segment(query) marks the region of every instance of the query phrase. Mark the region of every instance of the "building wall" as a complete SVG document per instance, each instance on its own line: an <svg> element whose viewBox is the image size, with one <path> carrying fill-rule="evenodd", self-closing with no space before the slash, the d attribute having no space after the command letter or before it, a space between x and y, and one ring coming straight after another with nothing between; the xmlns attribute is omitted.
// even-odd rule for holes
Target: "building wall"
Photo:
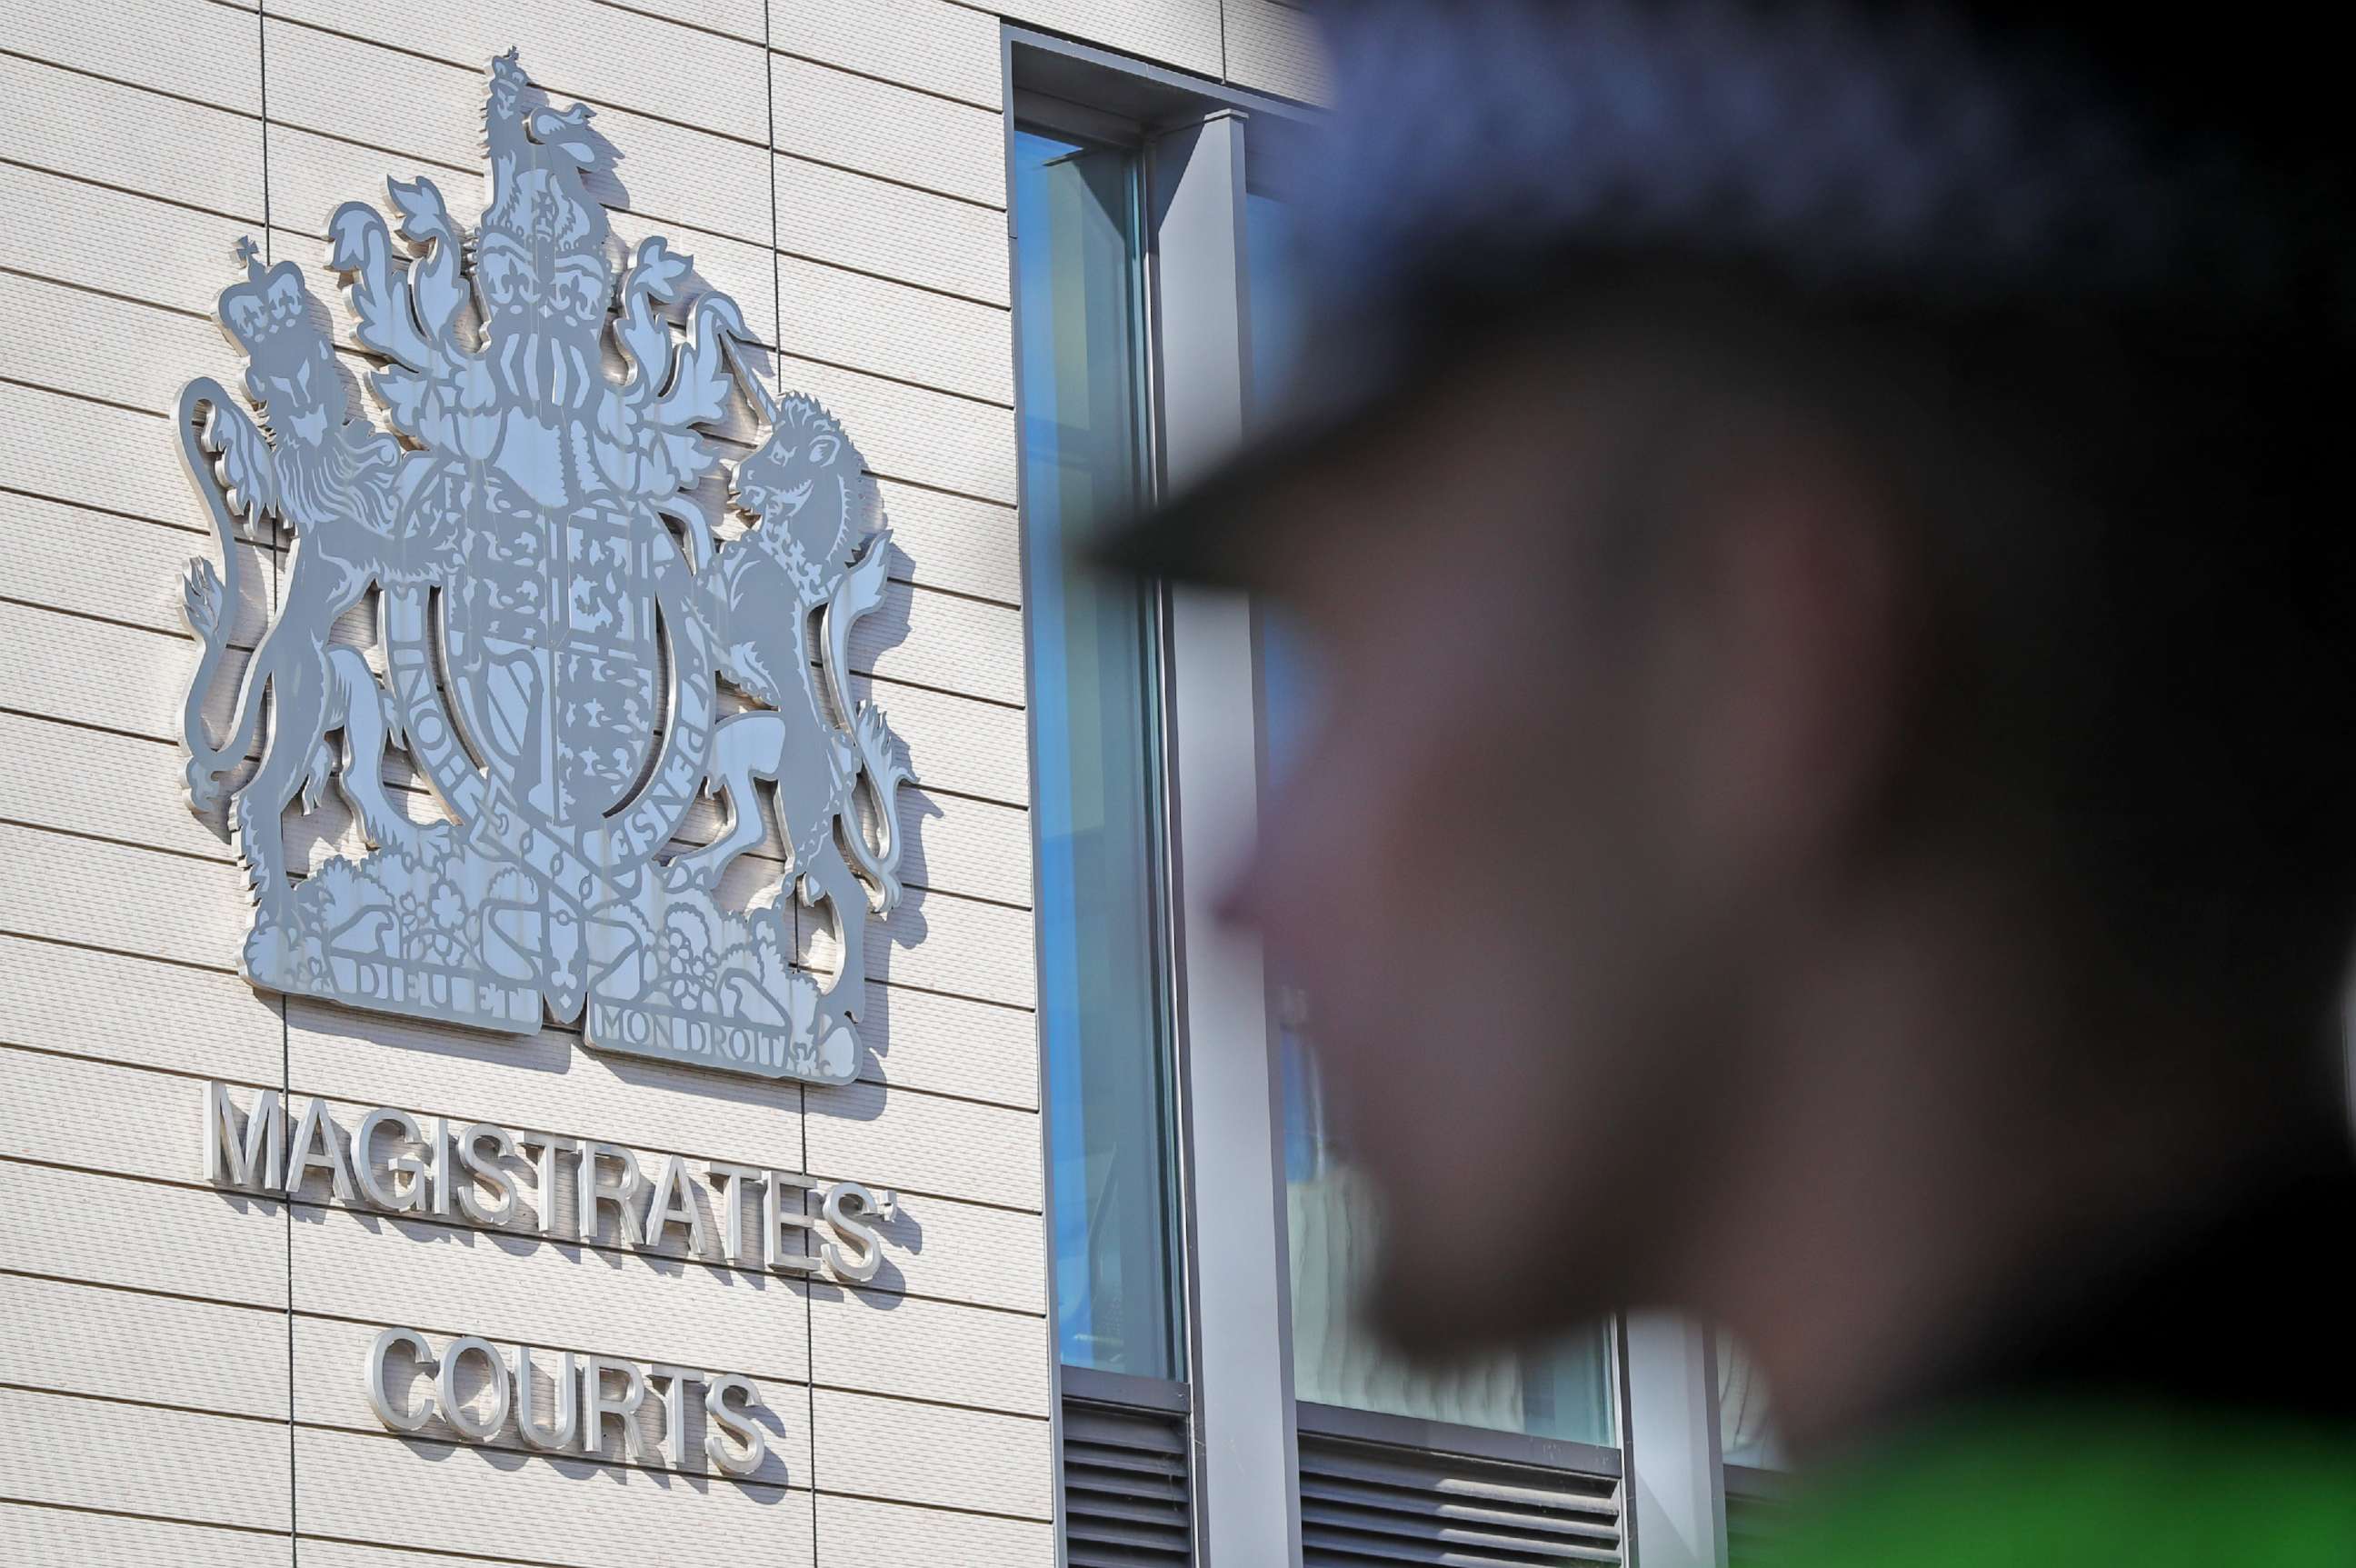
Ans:
<svg viewBox="0 0 2356 1568"><path fill-rule="evenodd" d="M0 1562L308 1563L425 1568L448 1555L593 1567L719 1550L745 1563L1046 1564L1054 1550L1023 642L998 13L946 0L118 0L92 8L8 0L0 61ZM332 208L425 173L469 219L480 201L484 64L509 45L558 102L584 101L624 155L611 207L625 242L660 231L776 349L776 381L823 399L866 453L899 543L890 597L853 662L906 743L923 787L905 794L910 897L872 932L862 1080L809 1090L591 1054L564 1028L499 1038L257 993L235 972L248 914L222 821L192 816L180 795L179 706L196 656L177 610L182 564L212 545L166 412L185 381L240 369L209 314L241 235L316 268ZM896 1187L884 1272L855 1289L715 1266L684 1256L387 1218L307 1188L292 1205L205 1185L198 1146L206 1079L330 1101L346 1125L374 1104ZM752 1375L774 1416L772 1464L750 1482L391 1435L364 1404L359 1367L371 1333L388 1325ZM1005 16L1205 75L1301 97L1316 89L1301 16L1280 0L1029 0ZM282 542L255 536L235 637L250 645L286 575ZM289 832L313 861L357 843L338 802Z"/></svg>

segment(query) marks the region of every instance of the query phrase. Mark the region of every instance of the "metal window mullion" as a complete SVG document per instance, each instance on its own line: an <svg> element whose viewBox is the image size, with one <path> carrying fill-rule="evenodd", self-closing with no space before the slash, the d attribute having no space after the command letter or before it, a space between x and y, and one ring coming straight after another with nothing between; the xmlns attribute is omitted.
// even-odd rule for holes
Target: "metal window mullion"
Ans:
<svg viewBox="0 0 2356 1568"><path fill-rule="evenodd" d="M1713 1346L1708 1329L1690 1319L1657 1311L1628 1314L1622 1324L1626 1388L1627 1517L1633 1527L1634 1568L1725 1568L1728 1559Z"/></svg>
<svg viewBox="0 0 2356 1568"><path fill-rule="evenodd" d="M1299 1561L1300 1542L1277 1060L1258 943L1218 919L1215 901L1256 840L1259 755L1254 638L1248 601L1240 596L1179 585L1167 596L1165 680L1185 1168L1192 1234L1216 1223L1215 1245L1189 1246L1200 1562L1221 1568L1265 1563L1280 1540L1286 1563ZM1155 137L1148 166L1161 473L1166 489L1177 491L1238 445L1244 430L1249 349L1244 258L1244 120L1224 110Z"/></svg>

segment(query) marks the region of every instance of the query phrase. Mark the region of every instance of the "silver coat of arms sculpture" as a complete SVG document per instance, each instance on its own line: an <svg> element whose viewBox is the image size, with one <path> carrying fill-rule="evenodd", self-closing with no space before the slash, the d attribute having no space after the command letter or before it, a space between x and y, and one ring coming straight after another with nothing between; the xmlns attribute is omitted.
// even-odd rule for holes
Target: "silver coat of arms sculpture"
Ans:
<svg viewBox="0 0 2356 1568"><path fill-rule="evenodd" d="M744 325L730 298L708 292L673 326L688 260L649 237L622 264L603 209L584 184L617 156L582 106L554 109L509 53L491 64L485 118L489 202L470 231L427 178L388 183L398 223L355 201L332 215L330 251L390 434L354 407L321 309L289 261L266 267L242 244L246 277L220 295L219 319L247 356L242 401L209 378L185 388L177 409L184 457L218 531L222 564L190 563L184 607L202 650L183 715L190 804L212 810L270 715L258 766L230 794L230 824L255 904L241 966L255 986L367 1008L510 1033L577 1018L591 1047L766 1077L841 1082L856 1075L866 918L899 898L895 792L909 777L880 710L851 693L849 636L884 595L889 531L869 528L861 457L834 420L809 398L773 399L744 363ZM222 670L241 521L293 534L278 609L244 671L229 733L213 736L203 712ZM292 802L315 807L331 778L349 802L370 853L294 877L281 828ZM727 493L746 526L717 534L691 489L721 466L705 439L741 394L765 420L766 438L734 467ZM738 911L715 897L722 873L763 839L766 798L786 850L784 875ZM798 965L790 888L827 917L841 959L831 981ZM398 746L439 797L440 810L414 821L382 781L387 748ZM671 847L698 796L724 791L727 822L708 847ZM374 589L382 674L333 628ZM721 682L750 703L723 714Z"/></svg>

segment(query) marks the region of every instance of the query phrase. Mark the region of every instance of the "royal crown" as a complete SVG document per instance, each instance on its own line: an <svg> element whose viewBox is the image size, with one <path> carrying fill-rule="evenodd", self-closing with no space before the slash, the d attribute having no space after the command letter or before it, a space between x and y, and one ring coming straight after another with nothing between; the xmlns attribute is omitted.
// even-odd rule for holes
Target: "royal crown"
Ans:
<svg viewBox="0 0 2356 1568"><path fill-rule="evenodd" d="M252 238L241 238L235 253L247 269L246 279L222 291L218 302L218 317L255 361L267 358L271 345L281 334L316 330L307 320L307 294L301 271L292 261L282 261L265 269Z"/></svg>

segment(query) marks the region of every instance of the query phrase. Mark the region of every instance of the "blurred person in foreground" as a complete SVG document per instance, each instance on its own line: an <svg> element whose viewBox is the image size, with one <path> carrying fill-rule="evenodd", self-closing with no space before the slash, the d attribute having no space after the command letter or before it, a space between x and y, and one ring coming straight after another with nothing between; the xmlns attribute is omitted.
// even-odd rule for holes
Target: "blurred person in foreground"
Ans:
<svg viewBox="0 0 2356 1568"><path fill-rule="evenodd" d="M2356 927L2356 557L2338 473L2352 290L2326 55L2257 14L1989 5L1466 3L1330 8L1336 102L1315 162L1296 173L1302 275L1321 319L1263 438L1112 546L1132 570L1248 587L1290 617L1316 652L1322 713L1231 908L1265 938L1271 973L1302 987L1338 1118L1385 1205L1388 1255L1367 1307L1408 1350L1438 1358L1539 1337L1623 1305L1669 1305L1728 1326L1754 1353L1818 1509L1784 1543L1806 1563L2356 1563L2356 1367L2341 1273L2356 1253L2356 1196L2338 1014Z"/></svg>

